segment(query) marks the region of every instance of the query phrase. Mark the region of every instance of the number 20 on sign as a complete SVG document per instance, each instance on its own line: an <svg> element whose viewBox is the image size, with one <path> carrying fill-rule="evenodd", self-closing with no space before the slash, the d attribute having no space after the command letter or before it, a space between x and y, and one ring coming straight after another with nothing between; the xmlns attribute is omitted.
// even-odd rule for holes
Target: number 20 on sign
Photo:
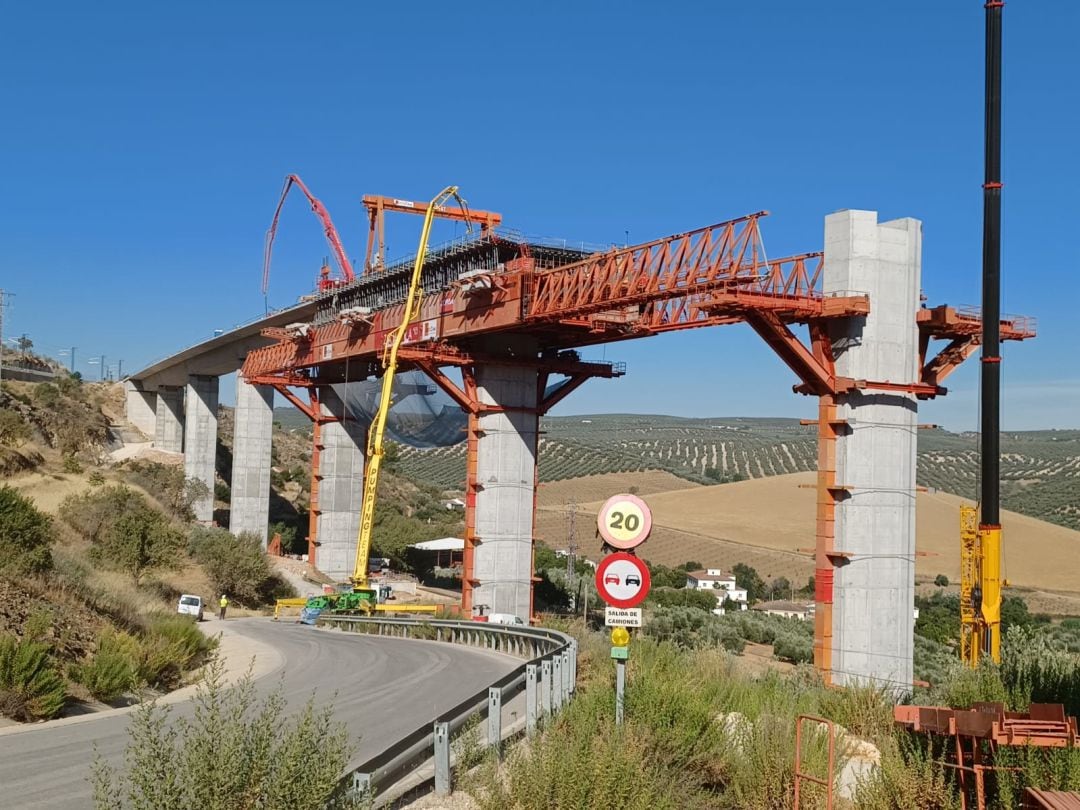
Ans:
<svg viewBox="0 0 1080 810"><path fill-rule="evenodd" d="M645 502L636 496L628 494L614 495L606 501L598 514L598 528L601 535L608 545L616 549L625 551L640 545L650 534L652 522L651 513Z"/></svg>

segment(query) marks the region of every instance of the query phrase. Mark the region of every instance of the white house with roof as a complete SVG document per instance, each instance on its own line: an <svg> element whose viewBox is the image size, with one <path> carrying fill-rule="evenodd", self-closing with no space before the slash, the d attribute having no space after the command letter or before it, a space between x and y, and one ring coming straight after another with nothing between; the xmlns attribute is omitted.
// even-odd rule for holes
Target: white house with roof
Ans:
<svg viewBox="0 0 1080 810"><path fill-rule="evenodd" d="M814 603L803 603L784 600L774 600L755 604L754 609L772 615L803 620L810 620L814 618L815 608Z"/></svg>
<svg viewBox="0 0 1080 810"><path fill-rule="evenodd" d="M718 615L724 615L724 602L729 599L738 604L739 610L746 610L748 605L748 595L746 590L737 586L734 574L726 573L720 569L714 568L687 572L687 588L698 590L708 590L713 592L717 600L717 607L712 611Z"/></svg>

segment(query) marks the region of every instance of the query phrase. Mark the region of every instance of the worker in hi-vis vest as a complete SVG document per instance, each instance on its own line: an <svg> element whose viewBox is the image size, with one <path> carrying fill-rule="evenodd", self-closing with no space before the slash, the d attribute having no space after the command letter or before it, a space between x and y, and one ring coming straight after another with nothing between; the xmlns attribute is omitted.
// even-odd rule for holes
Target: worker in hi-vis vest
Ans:
<svg viewBox="0 0 1080 810"><path fill-rule="evenodd" d="M225 594L221 594L220 603L219 619L224 620L226 613L226 609L229 603L229 602Z"/></svg>

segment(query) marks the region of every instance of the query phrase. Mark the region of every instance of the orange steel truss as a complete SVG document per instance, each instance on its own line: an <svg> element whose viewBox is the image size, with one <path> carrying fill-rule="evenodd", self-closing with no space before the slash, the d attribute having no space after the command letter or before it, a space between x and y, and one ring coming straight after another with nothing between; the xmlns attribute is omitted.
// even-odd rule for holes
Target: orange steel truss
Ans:
<svg viewBox="0 0 1080 810"><path fill-rule="evenodd" d="M618 377L624 370L567 359L565 349L704 327L746 322L797 376L796 392L819 397L818 431L819 449L815 568L815 663L828 682L831 677L831 616L834 568L842 555L834 549L836 507L847 494L842 482L836 482L836 440L848 427L836 417L838 399L850 391L866 389L900 392L927 399L946 393L941 384L980 344L981 317L977 311L942 306L917 312L921 376L913 383L849 379L836 374L828 325L835 321L869 314L872 304L867 295L856 292L826 295L822 289L824 258L820 251L769 260L761 241L760 221L768 212L758 212L729 221L624 248L599 252L565 265L538 269L524 245L520 257L493 271L485 271L484 285L457 284L424 298L414 340L401 350L401 359L426 372L469 414L464 609L471 609L471 559L475 542L475 458L483 406L475 394L476 364L519 362L535 367L542 383L554 372L568 377L553 399L538 400L540 415L591 377ZM362 319L313 325L302 335L287 336L280 330L263 330L276 343L249 353L241 373L251 381L302 380L309 384L339 372L345 362L377 363L388 333L398 326L403 315L402 306L392 304ZM544 359L474 354L477 338L507 337L526 334ZM1001 320L1002 340L1023 340L1036 334L1033 320L1012 316ZM464 390L439 370L446 365L462 369ZM947 347L931 357L930 347L933 340L949 340ZM805 326L810 340L805 343L793 329Z"/></svg>

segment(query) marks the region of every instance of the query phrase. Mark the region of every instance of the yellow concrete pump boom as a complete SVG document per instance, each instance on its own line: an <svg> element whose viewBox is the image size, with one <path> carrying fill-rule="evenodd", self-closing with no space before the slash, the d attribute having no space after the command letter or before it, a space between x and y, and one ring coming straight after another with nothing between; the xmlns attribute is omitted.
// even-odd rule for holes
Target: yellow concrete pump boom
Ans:
<svg viewBox="0 0 1080 810"><path fill-rule="evenodd" d="M369 431L363 497L354 571L351 579L354 591L368 591L368 568L377 491L384 448L384 438L394 379L398 364L398 353L410 325L419 314L422 295L420 283L432 223L437 209L451 196L457 201L465 215L467 225L470 224L467 204L459 195L457 186L448 186L433 199L427 207L401 324L391 334L384 349L383 360L384 372L379 407Z"/></svg>

